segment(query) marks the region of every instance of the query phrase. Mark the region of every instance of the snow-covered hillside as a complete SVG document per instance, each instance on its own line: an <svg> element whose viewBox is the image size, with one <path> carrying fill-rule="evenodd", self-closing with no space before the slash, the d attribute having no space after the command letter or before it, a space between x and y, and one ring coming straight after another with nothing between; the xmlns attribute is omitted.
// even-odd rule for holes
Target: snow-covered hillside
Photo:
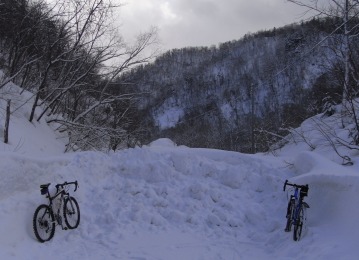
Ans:
<svg viewBox="0 0 359 260"><path fill-rule="evenodd" d="M60 136L59 133L54 131L56 127L54 124L50 128L46 123L45 119L43 117L39 123L36 119L38 113L41 113L41 108L37 108L34 121L30 122L28 120L33 103L34 96L30 93L23 90L11 82L4 87L0 89L0 152L15 152L18 154L35 156L50 155L57 155L63 153L65 150L65 144L67 140L64 136ZM6 113L6 106L9 99L10 103L11 112L9 130L9 140L8 144L4 144L3 141ZM0 69L0 80L3 74Z"/></svg>
<svg viewBox="0 0 359 260"><path fill-rule="evenodd" d="M199 149L177 146L168 139L160 139L146 146L108 154L96 152L84 152L63 154L64 144L44 122L31 124L26 121L26 108L17 111L11 119L9 145L1 144L0 161L0 259L145 259L149 260L164 259L357 259L359 248L356 243L359 231L356 221L359 215L359 179L358 154L350 153L354 166L342 166L336 161L330 147L309 151L306 146L289 144L280 151L277 156L261 154L249 155L219 150ZM42 244L37 241L32 230L32 216L37 206L47 200L40 194L39 184L50 182L54 184L78 179L80 187L73 195L79 201L81 212L81 222L77 229L64 231L57 227L53 240ZM299 242L293 242L291 233L284 232L287 195L283 190L283 184L286 179L302 184L309 183L309 195L306 200L310 206L308 210L308 229Z"/></svg>

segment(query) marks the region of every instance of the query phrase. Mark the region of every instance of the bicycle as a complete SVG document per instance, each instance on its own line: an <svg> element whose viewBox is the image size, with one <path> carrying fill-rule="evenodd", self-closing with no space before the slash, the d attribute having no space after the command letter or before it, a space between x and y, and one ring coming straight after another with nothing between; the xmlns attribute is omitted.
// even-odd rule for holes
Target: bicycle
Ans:
<svg viewBox="0 0 359 260"><path fill-rule="evenodd" d="M48 205L44 204L39 205L34 213L33 218L33 228L36 238L42 243L50 240L53 238L55 231L55 225L58 225L62 227L62 230L73 229L77 228L80 222L80 212L78 203L74 197L70 196L69 191L69 185L75 185L74 192L78 189L78 185L77 181L73 182L64 182L63 184L59 184L55 185L56 189L55 195L51 196L49 190L50 183L40 185L41 195L46 195L49 201ZM66 226L63 225L62 220L63 215L64 221ZM63 203L63 209L61 207ZM54 200L57 198L57 201Z"/></svg>
<svg viewBox="0 0 359 260"><path fill-rule="evenodd" d="M306 218L306 209L311 207L303 200L305 196L308 196L308 192L309 188L308 184L304 185L298 185L293 183L289 183L287 179L284 184L283 191L285 191L287 185L294 187L294 194L290 196L290 198L288 202L287 213L286 217L287 221L285 229L285 232L290 232L292 225L294 226L293 233L293 241L299 241L301 237L304 223L305 225Z"/></svg>

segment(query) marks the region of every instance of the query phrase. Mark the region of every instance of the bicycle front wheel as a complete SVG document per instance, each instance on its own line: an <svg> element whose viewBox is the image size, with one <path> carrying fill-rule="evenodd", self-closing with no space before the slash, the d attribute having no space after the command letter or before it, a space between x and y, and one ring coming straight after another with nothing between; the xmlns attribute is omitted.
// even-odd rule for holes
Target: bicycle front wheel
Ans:
<svg viewBox="0 0 359 260"><path fill-rule="evenodd" d="M64 218L66 224L69 229L73 229L77 228L80 222L80 211L79 206L76 200L72 197L69 197L65 199L64 206L63 210Z"/></svg>
<svg viewBox="0 0 359 260"><path fill-rule="evenodd" d="M299 241L301 237L303 229L303 227L305 219L305 210L302 205L302 207L300 207L296 221L295 226L294 224L293 236L293 240L295 241Z"/></svg>
<svg viewBox="0 0 359 260"><path fill-rule="evenodd" d="M43 204L38 207L35 211L33 218L33 228L36 238L42 243L48 241L54 236L55 228L54 216L53 213L48 205Z"/></svg>
<svg viewBox="0 0 359 260"><path fill-rule="evenodd" d="M287 216L286 214L287 221L285 229L286 232L290 232L291 230L292 222L292 218L295 205L295 203L294 199L291 199L288 203L287 212Z"/></svg>

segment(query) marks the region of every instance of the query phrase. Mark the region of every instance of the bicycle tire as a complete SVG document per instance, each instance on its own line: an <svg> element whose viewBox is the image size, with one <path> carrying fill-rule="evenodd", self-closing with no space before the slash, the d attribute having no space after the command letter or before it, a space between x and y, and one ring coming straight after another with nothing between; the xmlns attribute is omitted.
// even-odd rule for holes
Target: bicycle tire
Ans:
<svg viewBox="0 0 359 260"><path fill-rule="evenodd" d="M52 211L48 205L43 204L39 206L38 206L34 213L33 218L33 227L34 233L38 241L42 243L50 240L53 238L55 231L55 225L54 216Z"/></svg>
<svg viewBox="0 0 359 260"><path fill-rule="evenodd" d="M285 232L290 232L291 230L292 222L292 218L295 205L295 203L294 199L292 199L288 202L287 213L287 224L286 222Z"/></svg>
<svg viewBox="0 0 359 260"><path fill-rule="evenodd" d="M77 228L80 222L80 211L79 206L75 198L71 197L67 197L69 198L66 198L64 204L63 213L64 219L66 224L69 229L73 229Z"/></svg>
<svg viewBox="0 0 359 260"><path fill-rule="evenodd" d="M294 224L293 236L293 240L295 241L299 241L301 237L303 228L304 220L304 209L302 205L299 210L298 215L296 222L295 226Z"/></svg>

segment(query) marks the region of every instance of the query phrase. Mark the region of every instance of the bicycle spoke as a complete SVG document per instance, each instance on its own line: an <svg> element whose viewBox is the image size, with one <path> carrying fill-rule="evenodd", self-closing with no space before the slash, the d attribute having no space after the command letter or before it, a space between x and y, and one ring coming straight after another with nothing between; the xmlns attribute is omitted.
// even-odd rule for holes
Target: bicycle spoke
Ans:
<svg viewBox="0 0 359 260"><path fill-rule="evenodd" d="M69 197L69 198L65 200L64 207L63 211L64 215L65 222L68 228L71 229L77 228L78 224L79 226L80 218L80 212L79 207L77 202L73 197Z"/></svg>
<svg viewBox="0 0 359 260"><path fill-rule="evenodd" d="M49 240L53 237L55 229L55 225L53 221L53 217L47 205L40 205L37 209L34 214L33 223L33 227L36 238L41 242L44 242Z"/></svg>

